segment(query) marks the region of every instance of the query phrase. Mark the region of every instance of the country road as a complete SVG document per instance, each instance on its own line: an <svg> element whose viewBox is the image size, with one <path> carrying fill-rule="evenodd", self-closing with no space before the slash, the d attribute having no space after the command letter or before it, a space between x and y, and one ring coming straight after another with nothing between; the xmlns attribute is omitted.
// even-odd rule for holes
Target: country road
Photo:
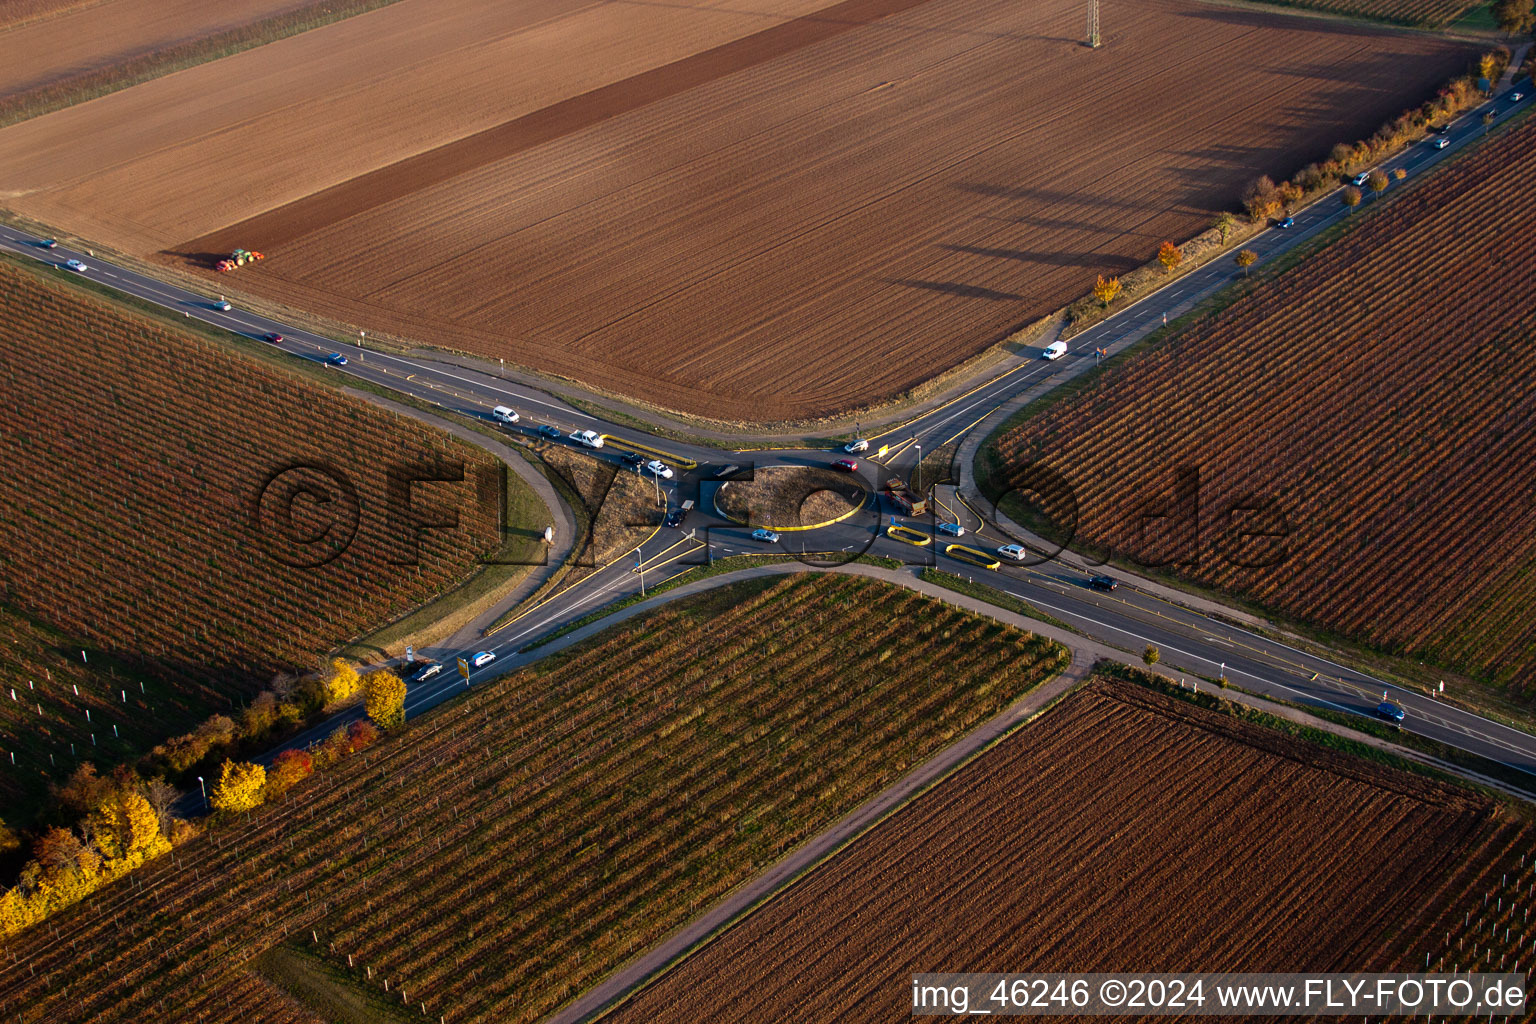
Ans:
<svg viewBox="0 0 1536 1024"><path fill-rule="evenodd" d="M1023 539L1017 527L980 501L969 475L970 456L982 438L1013 411L1075 376L1094 371L1097 351L1119 352L1229 285L1239 270L1225 257L1187 273L1071 340L1067 357L1050 362L1026 353L935 399L909 419L869 428L870 451L857 455L860 477L873 496L861 514L839 525L766 543L713 512L716 471L729 462L749 471L773 466L824 465L843 454L825 449L776 449L773 437L740 437L738 451L653 436L624 423L608 422L532 386L430 355L398 355L349 346L241 309L221 311L210 298L66 247L46 248L40 239L0 223L0 248L61 268L69 258L87 263L86 278L256 341L281 334L277 348L296 359L322 363L331 352L347 357L334 371L341 380L365 381L492 425L490 409L507 404L522 414L517 426L500 428L513 443L541 428L595 430L609 440L593 457L616 461L627 447L676 467L675 479L657 482L674 510L688 497L697 505L681 528L660 530L631 557L614 562L470 644L462 633L452 644L423 652L451 669L410 689L407 708L413 715L564 644L520 654L533 641L605 605L713 559L739 554L869 553L971 576L1006 591L1132 660L1149 643L1161 648L1165 670L1210 677L1223 673L1246 690L1316 707L1368 716L1384 693L1407 710L1406 729L1529 773L1536 788L1536 736L1396 687L1365 673L1235 624L1239 614L1145 579L1117 573L1121 587L1109 594L1088 587L1091 570L1072 556L1031 567L1010 566L992 572L946 556L936 517L906 519L878 492L888 476L908 477L924 451L964 442L959 492L940 490L944 520L960 522L982 550ZM1380 166L1414 177L1481 138L1484 109L1507 119L1515 109L1506 91L1455 121L1444 150L1418 143ZM1265 262L1319 235L1350 214L1337 200L1327 197L1296 213L1294 227L1268 229L1245 244ZM452 670L453 659L483 649L497 658L462 681ZM916 547L887 535L884 527L899 520L936 540Z"/></svg>

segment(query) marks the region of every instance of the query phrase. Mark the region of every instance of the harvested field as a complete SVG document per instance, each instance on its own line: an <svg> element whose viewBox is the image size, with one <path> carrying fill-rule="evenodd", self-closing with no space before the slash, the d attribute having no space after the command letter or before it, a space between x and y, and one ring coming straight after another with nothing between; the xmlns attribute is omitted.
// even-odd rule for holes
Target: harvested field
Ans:
<svg viewBox="0 0 1536 1024"><path fill-rule="evenodd" d="M1370 213L1339 241L1157 347L1143 351L997 441L999 465L1020 467L1036 459L1062 473L1076 493L1078 540L1240 595L1300 620L1536 695L1536 523L1529 471L1536 462L1536 316L1528 299L1536 255L1509 241L1536 232L1536 122L1527 121Z"/></svg>
<svg viewBox="0 0 1536 1024"><path fill-rule="evenodd" d="M657 610L424 716L399 737L370 747L238 823L210 831L136 873L136 882L105 889L54 919L7 942L7 950L32 969L0 971L0 1004L22 1024L55 1020L184 1022L277 1019L287 997L266 996L248 969L263 951L291 939L360 989L425 1008L426 1019L506 1024L539 1018L725 893L1067 665L1067 652L1055 644L886 584L859 578L805 574L720 588ZM899 649L901 672L884 664Z"/></svg>
<svg viewBox="0 0 1536 1024"><path fill-rule="evenodd" d="M1466 792L1340 754L1129 684L1098 679L890 819L607 1017L616 1024L725 1020L745 1024L889 1022L910 1013L912 974L933 971L1317 971L1422 967L1430 924L1439 925L1441 906L1481 906L1482 889L1467 903L1453 903L1487 866L1528 847L1532 837Z"/></svg>
<svg viewBox="0 0 1536 1024"><path fill-rule="evenodd" d="M1359 17L1424 28L1441 28L1455 21L1470 9L1479 5L1484 0L1256 0L1271 6L1294 7L1353 17Z"/></svg>
<svg viewBox="0 0 1536 1024"><path fill-rule="evenodd" d="M0 69L0 125L44 113L391 3L396 0L232 0L214 5L198 0L61 0L42 3L16 0L0 6L0 44L9 58Z"/></svg>
<svg viewBox="0 0 1536 1024"><path fill-rule="evenodd" d="M182 333L47 280L47 272L0 260L0 321L6 325L0 367L8 391L0 412L6 471L0 481L0 598L24 616L0 615L0 629L11 641L0 660L0 695L14 687L27 699L0 701L0 757L15 753L17 768L0 776L7 817L86 758L114 764L216 712L227 711L281 670L312 667L318 655L444 591L478 567L479 554L497 549L501 463L443 433L231 351L227 345ZM413 531L391 517L386 471L391 467L462 464L463 482L415 485L412 506L423 517L457 514L457 528L421 530L419 551L412 548Z"/></svg>
<svg viewBox="0 0 1536 1024"><path fill-rule="evenodd" d="M1164 238L1193 235L1257 173L1284 174L1373 129L1465 68L1471 51L1443 41L1175 0L1108 0L1106 48L1081 47L1082 7L1074 0L842 0L758 0L752 7L578 7L573 0L543 0L511 13L487 0L460 0L454 18L407 0L381 11L0 131L0 193L24 215L201 275L230 247L260 248L270 258L222 284L386 334L495 356L659 405L715 418L766 421L808 417L873 402L914 387L1080 294L1095 277L1141 264ZM215 87L228 76L244 83L237 94Z"/></svg>
<svg viewBox="0 0 1536 1024"><path fill-rule="evenodd" d="M805 467L768 467L755 470L751 479L729 481L716 490L715 508L727 518L740 523L779 529L794 529L824 524L844 516L863 505L870 493L854 475L817 466Z"/></svg>

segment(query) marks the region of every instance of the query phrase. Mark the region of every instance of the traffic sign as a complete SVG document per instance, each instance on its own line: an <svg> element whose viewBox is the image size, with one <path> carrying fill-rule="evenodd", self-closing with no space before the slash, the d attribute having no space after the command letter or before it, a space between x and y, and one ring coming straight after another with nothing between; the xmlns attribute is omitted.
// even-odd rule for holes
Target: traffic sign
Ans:
<svg viewBox="0 0 1536 1024"><path fill-rule="evenodd" d="M470 673L470 667L466 658L458 658L457 663L458 671L467 683Z"/></svg>

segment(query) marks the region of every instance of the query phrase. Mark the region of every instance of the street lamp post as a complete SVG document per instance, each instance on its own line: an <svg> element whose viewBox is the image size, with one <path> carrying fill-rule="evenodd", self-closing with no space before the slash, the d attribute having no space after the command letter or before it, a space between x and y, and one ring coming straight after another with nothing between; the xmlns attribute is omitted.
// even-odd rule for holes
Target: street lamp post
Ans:
<svg viewBox="0 0 1536 1024"><path fill-rule="evenodd" d="M916 464L914 468L914 472L917 478L914 484L914 489L918 494L922 493L920 485L921 457L921 445L919 443L915 445L916 455Z"/></svg>
<svg viewBox="0 0 1536 1024"><path fill-rule="evenodd" d="M640 577L641 594L644 598L645 592L643 562L641 556L641 550L638 546L635 550L637 561L637 571Z"/></svg>
<svg viewBox="0 0 1536 1024"><path fill-rule="evenodd" d="M209 804L204 783L204 777L200 776L197 777L205 804L205 809L211 809L211 805Z"/></svg>

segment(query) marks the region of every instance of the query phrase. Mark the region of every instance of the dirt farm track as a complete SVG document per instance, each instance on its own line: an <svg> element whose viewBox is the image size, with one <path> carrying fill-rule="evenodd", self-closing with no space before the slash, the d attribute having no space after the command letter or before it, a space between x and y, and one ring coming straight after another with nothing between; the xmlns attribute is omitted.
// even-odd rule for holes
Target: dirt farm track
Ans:
<svg viewBox="0 0 1536 1024"><path fill-rule="evenodd" d="M207 277L210 289L254 292L379 333L495 356L688 413L762 421L812 416L901 393L1083 292L1096 274L1120 272L1149 258L1160 240L1195 234L1257 173L1282 174L1370 131L1465 68L1470 50L1431 39L1178 0L1106 0L1104 49L1079 46L1083 16L1079 0L769 0L691 5L457 0L451 19L442 0L404 2L0 130L0 205L58 228ZM236 246L267 251L265 263L216 283L211 258Z"/></svg>

